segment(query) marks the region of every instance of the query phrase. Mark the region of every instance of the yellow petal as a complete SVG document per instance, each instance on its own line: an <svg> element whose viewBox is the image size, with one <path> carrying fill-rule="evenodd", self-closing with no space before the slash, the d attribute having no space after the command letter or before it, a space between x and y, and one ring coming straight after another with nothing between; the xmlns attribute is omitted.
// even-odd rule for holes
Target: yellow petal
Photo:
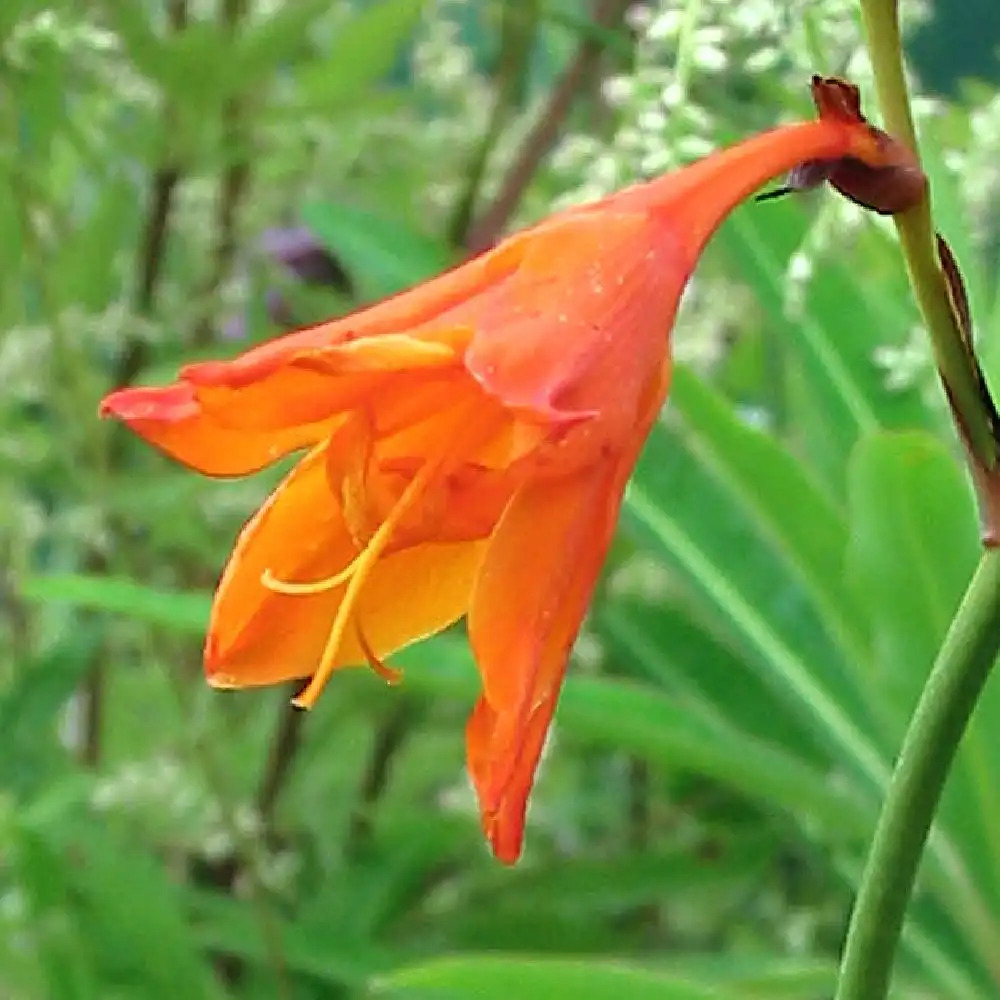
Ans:
<svg viewBox="0 0 1000 1000"><path fill-rule="evenodd" d="M227 687L252 686L308 676L316 669L347 584L309 594L278 594L261 582L265 571L278 580L305 581L331 577L348 565L358 552L327 479L325 444L311 452L289 475L242 532L219 585L206 642L206 670L212 683ZM385 556L368 575L355 607L355 617L372 652L383 658L411 642L445 628L465 612L484 542L437 544L430 542ZM335 666L362 665L370 661L355 629L350 629L338 651Z"/></svg>
<svg viewBox="0 0 1000 1000"><path fill-rule="evenodd" d="M292 597L273 593L261 582L265 572L283 581L329 576L348 564L357 551L325 476L326 443L322 444L302 459L242 530L218 585L205 646L205 668L212 682L230 687L262 684L308 675L328 629L331 606L335 610L338 593Z"/></svg>

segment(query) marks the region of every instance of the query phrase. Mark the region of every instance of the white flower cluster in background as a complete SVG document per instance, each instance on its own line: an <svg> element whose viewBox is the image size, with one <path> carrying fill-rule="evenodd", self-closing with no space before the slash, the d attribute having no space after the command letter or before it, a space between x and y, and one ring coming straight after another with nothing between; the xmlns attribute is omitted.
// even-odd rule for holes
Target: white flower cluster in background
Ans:
<svg viewBox="0 0 1000 1000"><path fill-rule="evenodd" d="M636 180L645 179L689 163L792 114L803 117L812 113L808 84L814 73L853 73L856 80L865 76L856 0L803 0L784 4L755 0L734 4L719 0L646 0L633 5L626 19L637 36L633 71L606 79L601 92L614 117L615 126L604 139L588 133L567 136L553 157L553 168L565 189L556 206L590 201ZM740 289L727 283L726 296L711 294L709 302L701 279L690 283L674 335L676 357L706 369L724 354L731 331L739 325Z"/></svg>
<svg viewBox="0 0 1000 1000"><path fill-rule="evenodd" d="M148 820L151 829L184 832L184 836L208 841L215 835L221 816L219 805L205 787L196 781L193 771L170 757L157 757L147 760L130 761L96 782L91 797L91 804L97 811L129 815L141 823Z"/></svg>
<svg viewBox="0 0 1000 1000"><path fill-rule="evenodd" d="M568 184L560 204L592 200L632 180L648 177L690 162L746 134L775 123L776 117L789 109L810 110L808 83L813 73L842 73L862 82L866 76L856 0L798 0L784 4L755 0L733 4L724 0L651 0L634 4L627 21L638 37L633 72L606 79L602 95L614 113L616 126L607 139L578 134L566 136L553 162Z"/></svg>
<svg viewBox="0 0 1000 1000"><path fill-rule="evenodd" d="M901 391L926 383L933 368L931 350L925 331L921 328L914 328L905 342L900 345L880 345L875 348L874 355L875 364L884 372L885 384L890 390Z"/></svg>
<svg viewBox="0 0 1000 1000"><path fill-rule="evenodd" d="M413 72L417 86L454 107L466 108L477 95L476 81L470 79L475 72L472 52L461 42L459 15L467 0L438 0L430 5L423 21L423 29L414 48L413 59Z"/></svg>
<svg viewBox="0 0 1000 1000"><path fill-rule="evenodd" d="M631 182L672 170L781 121L813 115L808 83L814 74L842 76L859 85L867 114L877 120L874 88L856 0L791 0L787 3L753 0L735 4L721 0L642 0L633 5L626 20L637 37L632 70L604 79L601 93L614 124L603 137L590 130L566 135L550 163L561 190L554 207L591 201ZM785 308L791 320L803 312L812 278L828 254L839 253L867 227L893 240L891 224L841 198L816 199L813 220L800 246L789 260L784 282ZM708 367L724 352L728 336L741 320L723 304L740 301L739 290L720 275L693 280L682 304L683 316L674 336L678 357ZM1000 187L1000 98L982 102L973 115L975 144L950 154L963 178L962 191L971 218L995 221L995 203ZM905 353L905 372L885 369L888 386L911 384L917 362L912 344ZM917 98L913 106L918 122L942 112L938 102ZM927 4L915 3L906 8L906 28L913 29L927 13ZM872 364L888 366L897 353L882 351ZM919 82L911 80L911 93L919 94Z"/></svg>
<svg viewBox="0 0 1000 1000"><path fill-rule="evenodd" d="M417 154L418 160L433 165L424 197L430 210L447 213L454 209L462 193L474 151L486 132L496 100L496 86L477 69L473 52L461 37L462 9L469 6L469 0L436 0L427 5L413 52L413 86L422 99L434 108L435 112L414 135L421 148ZM500 143L510 142L510 134L500 136Z"/></svg>
<svg viewBox="0 0 1000 1000"><path fill-rule="evenodd" d="M248 862L246 845L250 842L263 843L263 833L260 816L252 806L243 802L229 813L200 781L194 771L171 758L161 756L146 760L129 762L96 783L91 798L91 804L98 811L114 815L146 830L150 837L167 841L211 862L221 862L234 855ZM288 884L297 870L297 860L292 852L254 850L255 875L275 890Z"/></svg>
<svg viewBox="0 0 1000 1000"><path fill-rule="evenodd" d="M944 161L959 179L966 202L966 222L973 227L976 236L984 238L986 227L997 227L1000 201L1000 93L984 93L969 117L969 140L964 148L947 150Z"/></svg>
<svg viewBox="0 0 1000 1000"><path fill-rule="evenodd" d="M70 71L74 83L79 84L81 75L106 86L114 99L107 102L109 107L120 108L123 102L149 105L155 98L155 90L134 71L125 57L122 41L118 34L82 11L57 10L46 7L16 21L0 42L0 54L9 65L24 74L52 72L51 57L55 53L65 62L62 69ZM88 132L92 122L82 115L78 124L82 132ZM68 100L72 96L68 89L63 96Z"/></svg>
<svg viewBox="0 0 1000 1000"><path fill-rule="evenodd" d="M68 16L66 12L45 8L15 23L7 35L2 47L4 56L16 67L22 69L29 67L41 49L52 47L65 54L87 52L101 55L119 50L118 38L115 34L77 17Z"/></svg>

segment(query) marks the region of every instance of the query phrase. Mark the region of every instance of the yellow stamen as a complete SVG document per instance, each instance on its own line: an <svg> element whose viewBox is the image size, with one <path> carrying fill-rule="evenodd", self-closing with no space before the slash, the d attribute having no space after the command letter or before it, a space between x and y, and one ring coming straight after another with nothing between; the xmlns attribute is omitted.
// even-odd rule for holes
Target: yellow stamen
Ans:
<svg viewBox="0 0 1000 1000"><path fill-rule="evenodd" d="M330 580L342 582L346 573L349 579L317 668L306 687L292 702L295 707L311 709L334 669L335 661L359 596L368 577L384 553L404 517L423 496L428 486L445 466L461 459L464 449L473 438L482 436L488 430L479 424L464 406L456 416L456 427L465 429L457 435L449 435L447 426L442 426L442 438L447 442L438 454L431 457L421 466L365 547L347 568L328 580L309 584L283 584L295 588L306 586L304 593L313 593L335 586Z"/></svg>
<svg viewBox="0 0 1000 1000"><path fill-rule="evenodd" d="M356 620L356 636L370 668L389 685L393 686L403 682L403 671L389 666L376 654L367 639L359 621Z"/></svg>
<svg viewBox="0 0 1000 1000"><path fill-rule="evenodd" d="M344 569L329 577L315 581L305 581L299 582L285 581L275 577L269 568L264 570L261 575L260 581L263 586L276 593L292 596L309 595L329 591L346 582L353 575L364 552L361 552Z"/></svg>

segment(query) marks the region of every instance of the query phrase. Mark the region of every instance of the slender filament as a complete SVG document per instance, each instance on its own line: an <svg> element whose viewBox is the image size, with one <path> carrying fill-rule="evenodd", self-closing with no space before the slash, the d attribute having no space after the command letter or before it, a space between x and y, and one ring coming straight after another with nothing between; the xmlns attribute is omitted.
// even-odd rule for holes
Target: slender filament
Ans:
<svg viewBox="0 0 1000 1000"><path fill-rule="evenodd" d="M366 548L360 553L342 570L331 576L315 581L304 581L298 582L282 580L274 576L269 567L262 572L260 580L262 585L276 593L292 596L304 596L329 591L347 582L354 574Z"/></svg>
<svg viewBox="0 0 1000 1000"><path fill-rule="evenodd" d="M415 474L363 550L342 570L327 579L300 583L277 580L267 571L262 576L262 584L279 593L307 595L327 591L346 583L346 589L340 602L327 640L315 671L306 687L292 702L297 707L311 709L334 669L338 654L365 582L390 545L402 521L426 493L429 486L444 468L458 461L473 440L487 433L486 428L469 413L469 408L463 406L455 422L442 426L441 431L445 444L437 453L430 456ZM361 646L370 665L381 664L366 639ZM456 434L448 433L455 427L465 429ZM392 674L389 668L383 668L386 675Z"/></svg>

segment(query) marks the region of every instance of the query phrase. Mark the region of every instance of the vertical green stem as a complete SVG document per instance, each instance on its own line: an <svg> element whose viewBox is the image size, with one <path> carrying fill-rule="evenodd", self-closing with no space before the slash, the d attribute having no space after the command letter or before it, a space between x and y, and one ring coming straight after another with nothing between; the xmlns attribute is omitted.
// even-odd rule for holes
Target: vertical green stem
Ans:
<svg viewBox="0 0 1000 1000"><path fill-rule="evenodd" d="M998 448L977 380L975 364L971 362L958 327L944 276L938 260L929 197L925 197L918 205L895 216L894 220L913 292L924 318L934 351L935 360L974 463L984 470L992 470L998 463ZM908 145L915 153L919 153L905 78L898 14L898 0L861 0L861 11L885 130L896 139Z"/></svg>
<svg viewBox="0 0 1000 1000"><path fill-rule="evenodd" d="M861 11L885 129L889 134L915 151L917 146L915 129L909 102L902 58L902 49L897 0L862 0Z"/></svg>
<svg viewBox="0 0 1000 1000"><path fill-rule="evenodd" d="M906 733L867 858L844 949L836 1000L885 1000L905 916L921 858L957 748L1000 648L1000 551L985 552L945 640ZM913 293L923 313L939 370L976 476L986 526L992 527L991 487L984 491L981 484L992 478L998 459L998 446L993 434L989 401L983 398L977 363L963 334L938 257L929 196L894 218ZM861 9L885 130L918 153L903 64L897 0L861 0Z"/></svg>
<svg viewBox="0 0 1000 1000"><path fill-rule="evenodd" d="M985 551L946 637L906 733L868 855L847 936L835 1000L882 1000L887 994L894 958L922 852L953 760L968 721L1000 648L1000 551Z"/></svg>

